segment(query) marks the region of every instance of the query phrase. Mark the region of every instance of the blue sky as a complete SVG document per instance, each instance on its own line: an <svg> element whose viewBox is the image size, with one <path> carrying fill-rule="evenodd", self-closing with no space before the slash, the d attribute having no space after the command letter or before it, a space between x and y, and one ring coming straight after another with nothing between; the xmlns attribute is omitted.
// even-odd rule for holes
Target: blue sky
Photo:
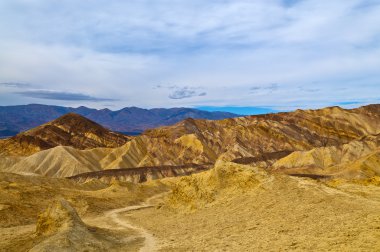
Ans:
<svg viewBox="0 0 380 252"><path fill-rule="evenodd" d="M351 107L380 102L380 0L248 0L131 0L127 1L103 0L1 0L0 5L0 105L39 103L72 106L86 105L91 107L116 109L128 106L151 107L198 107L210 110L217 108L224 110L263 111L292 110L298 108L313 108L336 105Z"/></svg>
<svg viewBox="0 0 380 252"><path fill-rule="evenodd" d="M263 114L274 113L278 111L270 108L260 107L255 107L249 106L251 107L231 106L221 106L217 107L211 106L199 106L195 108L199 109L213 112L216 111L222 111L243 115Z"/></svg>

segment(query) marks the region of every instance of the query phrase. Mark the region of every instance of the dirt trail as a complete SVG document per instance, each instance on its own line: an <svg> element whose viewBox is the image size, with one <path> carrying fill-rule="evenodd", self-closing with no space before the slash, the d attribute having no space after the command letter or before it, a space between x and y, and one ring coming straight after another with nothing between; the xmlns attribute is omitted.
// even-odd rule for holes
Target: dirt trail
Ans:
<svg viewBox="0 0 380 252"><path fill-rule="evenodd" d="M132 224L126 220L119 218L119 214L131 211L136 210L152 207L155 206L151 203L156 199L161 197L166 193L162 193L153 196L147 199L146 202L139 205L134 205L122 208L112 210L105 213L105 217L112 220L115 223L124 228L130 229L135 231L140 234L139 236L144 238L144 242L143 247L140 248L140 252L151 251L157 251L156 240L153 235L143 228Z"/></svg>

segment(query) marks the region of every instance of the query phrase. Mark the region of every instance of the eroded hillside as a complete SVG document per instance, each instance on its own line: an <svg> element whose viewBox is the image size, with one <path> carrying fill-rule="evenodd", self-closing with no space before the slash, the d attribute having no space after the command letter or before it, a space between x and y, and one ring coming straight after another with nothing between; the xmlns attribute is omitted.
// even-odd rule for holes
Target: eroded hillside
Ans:
<svg viewBox="0 0 380 252"><path fill-rule="evenodd" d="M272 173L259 167L228 162L218 161L212 169L196 174L179 178L162 179L158 181L140 184L121 182L114 179L105 183L95 178L79 183L74 181L35 176L24 176L6 173L1 173L0 210L2 217L0 221L0 250L11 251L63 251L67 250L84 251L206 251L213 250L234 251L257 250L324 250L345 251L350 250L375 251L380 245L380 180L378 176L367 180L351 181L340 179L313 180L309 178L293 177L284 174ZM153 199L165 197L161 203Z"/></svg>
<svg viewBox="0 0 380 252"><path fill-rule="evenodd" d="M360 140L366 136L380 134L380 111L379 106L375 105L353 110L345 110L337 107L315 110L298 111L294 112L235 118L216 121L188 119L172 126L150 130L123 146L115 149L107 156L100 161L103 168L108 169L117 167L122 168L145 166L174 165L180 165L190 163L200 164L205 163L212 163L219 159L229 161L237 159L269 155L273 153L290 153L294 151L310 150L316 147L337 146L345 144L355 140Z"/></svg>
<svg viewBox="0 0 380 252"><path fill-rule="evenodd" d="M160 242L159 251L280 251L284 250L309 251L377 251L380 245L380 188L377 183L364 185L346 182L315 180L308 178L292 177L281 174L271 174L260 168L232 163L218 162L212 170L180 179L173 185L173 189L159 209L147 209L139 211L132 215L125 215L125 219L141 225L155 234Z"/></svg>
<svg viewBox="0 0 380 252"><path fill-rule="evenodd" d="M126 228L121 228L118 224L113 222L113 217L109 211L131 205L140 204L150 197L168 191L168 186L160 182L137 184L125 182L119 182L115 180L104 183L95 179L89 180L84 183L78 183L65 179L58 179L36 176L29 176L6 173L0 173L0 237L0 251L109 251L123 251L127 250L137 251L144 241L137 232Z"/></svg>
<svg viewBox="0 0 380 252"><path fill-rule="evenodd" d="M308 168L310 172L318 172L317 168L322 168L337 175L338 169L325 169L324 165L335 166L349 162L353 162L377 150L379 146L378 135L380 131L380 105L370 105L359 109L347 110L338 107L334 107L317 110L298 110L294 112L243 117L216 121L187 119L175 125L150 130L119 147L106 149L81 150L58 147L37 153L21 160L9 158L3 162L7 167L0 166L4 171L22 173L34 173L57 177L70 176L85 172L124 168L172 166L192 164L202 165L216 162L218 160L233 161L239 163L245 163L279 171L296 168ZM373 173L360 173L359 175L367 176L378 174L378 169L373 169ZM307 158L309 161L295 161ZM315 161L316 165L308 164ZM300 158L294 157L300 154Z"/></svg>
<svg viewBox="0 0 380 252"><path fill-rule="evenodd" d="M8 139L0 140L0 155L15 156L27 156L43 150L49 149L58 146L70 146L79 149L89 149L99 147L117 147L123 145L132 138L118 133L116 133L106 129L100 125L77 114L70 113L48 123L19 134Z"/></svg>

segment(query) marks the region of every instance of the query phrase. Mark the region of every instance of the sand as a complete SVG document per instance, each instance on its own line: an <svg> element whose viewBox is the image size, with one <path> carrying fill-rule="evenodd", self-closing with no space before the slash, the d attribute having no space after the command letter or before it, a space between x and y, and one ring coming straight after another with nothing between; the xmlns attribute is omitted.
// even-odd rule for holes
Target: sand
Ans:
<svg viewBox="0 0 380 252"><path fill-rule="evenodd" d="M320 182L306 178L298 178L275 174L273 180L254 189L243 192L230 194L231 189L221 190L216 196L214 200L200 208L190 211L185 208L171 208L167 205L157 209L143 209L125 217L137 225L141 225L154 234L157 238L160 251L281 251L285 250L312 251L379 251L380 245L380 187L369 185L365 186L356 184L345 183L335 187L328 186L324 182Z"/></svg>
<svg viewBox="0 0 380 252"><path fill-rule="evenodd" d="M357 181L353 182L342 180L321 181L278 174L272 174L255 167L219 162L215 169L187 177L166 179L141 185L113 183L112 185L101 185L96 181L82 185L60 179L34 178L12 175L3 176L8 182L2 185L8 196L7 202L2 195L0 212L8 214L2 215L0 233L0 251L23 251L46 244L57 246L68 237L55 241L43 236L35 236L37 217L25 209L31 208L35 211L47 208L49 200L41 195L48 193L50 198L57 195L67 197L90 232L85 234L92 239L76 240L75 248L81 248L80 242L89 242L88 247L98 249L94 251L139 251L145 248L150 251L296 251L380 251L380 188L375 180ZM99 240L105 240L108 245L104 247L95 247ZM162 196L169 185L173 190L166 196ZM153 196L154 201L148 204L143 202ZM18 215L10 215L10 210L17 211ZM153 204L156 207L145 207ZM50 188L54 183L55 189Z"/></svg>

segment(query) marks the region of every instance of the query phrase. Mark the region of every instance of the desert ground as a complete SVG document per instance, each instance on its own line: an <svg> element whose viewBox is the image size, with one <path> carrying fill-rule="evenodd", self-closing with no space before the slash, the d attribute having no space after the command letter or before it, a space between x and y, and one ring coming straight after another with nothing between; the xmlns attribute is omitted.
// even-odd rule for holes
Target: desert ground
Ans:
<svg viewBox="0 0 380 252"><path fill-rule="evenodd" d="M211 170L185 177L169 178L137 185L130 183L115 182L107 185L96 182L78 185L61 179L36 178L32 179L17 175L2 174L1 233L0 251L180 251L379 251L380 245L380 180L376 178L358 181L315 179L269 173L256 167L220 162ZM61 189L56 189L58 182Z"/></svg>

